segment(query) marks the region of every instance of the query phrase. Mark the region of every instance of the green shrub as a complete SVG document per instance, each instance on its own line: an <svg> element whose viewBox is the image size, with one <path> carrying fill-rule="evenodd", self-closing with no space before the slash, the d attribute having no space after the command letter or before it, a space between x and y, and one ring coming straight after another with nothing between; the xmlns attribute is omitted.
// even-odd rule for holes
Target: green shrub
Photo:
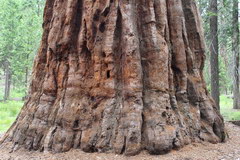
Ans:
<svg viewBox="0 0 240 160"><path fill-rule="evenodd" d="M9 101L7 102L1 102L0 105L0 132L4 132L9 128L16 118L19 112L23 105L23 102L21 101Z"/></svg>
<svg viewBox="0 0 240 160"><path fill-rule="evenodd" d="M233 120L240 120L240 110L234 110L233 107L233 99L229 96L223 95L221 96L220 97L220 103L221 113L224 118L226 121Z"/></svg>

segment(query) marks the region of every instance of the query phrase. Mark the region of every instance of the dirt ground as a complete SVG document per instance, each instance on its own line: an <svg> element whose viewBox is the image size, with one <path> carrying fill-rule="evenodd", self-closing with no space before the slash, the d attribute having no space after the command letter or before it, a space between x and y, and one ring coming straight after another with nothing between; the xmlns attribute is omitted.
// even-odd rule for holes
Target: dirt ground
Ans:
<svg viewBox="0 0 240 160"><path fill-rule="evenodd" d="M17 151L13 153L9 153L11 147L7 144L0 148L0 160L240 160L240 127L230 123L226 123L226 127L228 131L229 137L230 137L226 143L218 144L212 144L208 143L196 144L189 145L185 147L178 151L173 151L168 154L155 156L151 155L144 151L139 155L131 157L126 157L123 155L108 154L100 153L85 153L79 150L72 150L66 153L56 154L49 153L31 152L22 149Z"/></svg>

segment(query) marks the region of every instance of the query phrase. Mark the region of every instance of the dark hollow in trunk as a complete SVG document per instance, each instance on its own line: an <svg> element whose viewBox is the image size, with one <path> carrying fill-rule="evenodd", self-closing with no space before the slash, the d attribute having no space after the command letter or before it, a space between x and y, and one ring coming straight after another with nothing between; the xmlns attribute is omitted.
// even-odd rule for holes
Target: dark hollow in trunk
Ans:
<svg viewBox="0 0 240 160"><path fill-rule="evenodd" d="M28 98L16 121L2 139L2 142L12 142L14 146L13 150L23 146L30 150L64 152L74 148L79 148L86 152L114 152L118 154L134 155L145 149L152 154L161 154L194 142L207 141L214 143L222 142L225 138L223 119L207 91L203 77L204 55L205 49L202 29L197 7L194 0L94 0L71 0L65 1L47 0L45 9L43 26L44 30L41 46L35 61Z"/></svg>

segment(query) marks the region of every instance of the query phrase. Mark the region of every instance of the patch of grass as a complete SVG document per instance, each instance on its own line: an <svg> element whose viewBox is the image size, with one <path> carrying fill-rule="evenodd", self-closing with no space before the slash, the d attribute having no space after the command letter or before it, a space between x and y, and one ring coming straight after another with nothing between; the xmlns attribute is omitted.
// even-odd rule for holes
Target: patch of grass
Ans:
<svg viewBox="0 0 240 160"><path fill-rule="evenodd" d="M21 102L17 101L10 101L6 102L0 102L0 132L5 132L9 128L16 118L19 112L22 107L24 102L20 101Z"/></svg>
<svg viewBox="0 0 240 160"><path fill-rule="evenodd" d="M222 95L220 97L220 103L221 113L225 120L229 121L230 120L240 120L240 110L234 110L233 107L233 100L230 96Z"/></svg>

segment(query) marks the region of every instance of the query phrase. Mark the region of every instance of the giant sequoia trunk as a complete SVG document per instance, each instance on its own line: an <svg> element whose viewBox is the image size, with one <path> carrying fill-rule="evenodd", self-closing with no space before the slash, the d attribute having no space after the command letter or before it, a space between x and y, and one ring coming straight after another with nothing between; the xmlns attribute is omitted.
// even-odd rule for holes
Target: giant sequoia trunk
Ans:
<svg viewBox="0 0 240 160"><path fill-rule="evenodd" d="M44 151L63 152L75 147L87 152L114 152L119 154L124 153L128 155L133 155L144 149L148 150L151 154L159 154L182 147L192 142L208 141L214 143L224 141L224 123L206 89L202 73L204 64L204 43L199 14L194 0L64 0L47 0L44 17L44 33L40 49L35 62L32 80L29 93L29 97L16 121L2 139L2 142L12 141L15 149L24 146L28 149Z"/></svg>

